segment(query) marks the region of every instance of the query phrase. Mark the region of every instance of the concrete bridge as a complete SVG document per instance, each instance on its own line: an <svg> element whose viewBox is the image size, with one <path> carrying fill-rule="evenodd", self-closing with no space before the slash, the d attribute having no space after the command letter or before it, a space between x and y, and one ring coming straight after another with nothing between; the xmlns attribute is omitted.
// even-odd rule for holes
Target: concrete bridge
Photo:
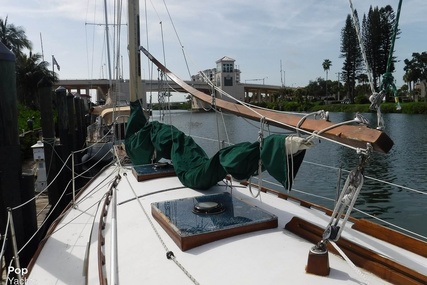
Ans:
<svg viewBox="0 0 427 285"><path fill-rule="evenodd" d="M55 85L55 88L62 86L70 93L75 92L82 95L89 95L93 97L96 93L96 98L105 98L109 88L109 80L105 79L67 79L63 80L59 80ZM258 101L262 101L262 98L265 98L272 94L277 93L283 88L282 86L258 84L236 83L243 86L245 100L254 99ZM163 86L169 86L171 92L182 92L187 93L181 87L172 81L163 82L162 84L157 80L142 80L142 86L146 93L150 91L157 92L165 87ZM186 83L203 92L210 95L212 88L207 84L200 81L185 81ZM128 80L123 80L123 83L125 87Z"/></svg>

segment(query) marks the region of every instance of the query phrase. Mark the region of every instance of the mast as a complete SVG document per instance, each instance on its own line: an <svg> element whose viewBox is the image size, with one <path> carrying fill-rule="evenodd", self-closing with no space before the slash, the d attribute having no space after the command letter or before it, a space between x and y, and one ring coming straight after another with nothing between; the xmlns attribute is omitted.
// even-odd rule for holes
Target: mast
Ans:
<svg viewBox="0 0 427 285"><path fill-rule="evenodd" d="M139 0L128 0L128 34L129 64L129 74L130 78L129 82L130 100L132 102L136 101L142 94L141 67L141 61L139 51L140 42L139 19L140 21L139 12ZM146 103L144 99L143 106L146 109Z"/></svg>
<svg viewBox="0 0 427 285"><path fill-rule="evenodd" d="M106 35L107 53L108 68L109 78L109 86L111 91L112 87L112 83L111 64L110 56L109 35L108 22L107 9L107 5L106 0L104 0L104 11L106 27Z"/></svg>

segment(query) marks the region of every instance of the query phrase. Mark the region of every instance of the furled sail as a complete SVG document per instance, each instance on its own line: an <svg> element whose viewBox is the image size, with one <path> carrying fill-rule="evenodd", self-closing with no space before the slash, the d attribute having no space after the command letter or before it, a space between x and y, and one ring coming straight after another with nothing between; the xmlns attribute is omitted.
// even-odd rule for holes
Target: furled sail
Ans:
<svg viewBox="0 0 427 285"><path fill-rule="evenodd" d="M259 142L250 143L246 142L224 148L218 151L213 157L209 158L203 149L191 138L173 126L164 124L156 121L148 122L138 101L131 102L131 114L129 118L126 133L125 145L127 154L134 165L150 164L163 158L172 160L175 171L181 182L188 187L198 189L207 189L224 179L228 174L239 180L243 180L258 174L259 161L262 160L262 168L283 185L289 187L301 164L305 154L305 150L292 151L293 155L289 156L290 150L286 148L286 135L271 135L263 139L261 148ZM289 160L294 164L288 170Z"/></svg>

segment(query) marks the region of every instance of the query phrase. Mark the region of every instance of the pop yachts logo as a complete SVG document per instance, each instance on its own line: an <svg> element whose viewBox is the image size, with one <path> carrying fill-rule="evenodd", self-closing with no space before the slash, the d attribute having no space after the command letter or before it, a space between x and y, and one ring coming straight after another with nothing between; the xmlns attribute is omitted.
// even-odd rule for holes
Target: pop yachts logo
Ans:
<svg viewBox="0 0 427 285"><path fill-rule="evenodd" d="M28 268L16 268L12 266L9 266L7 272L7 283L5 284L16 285L28 285L33 284L35 285L35 283L31 282L32 281L24 276L28 273Z"/></svg>

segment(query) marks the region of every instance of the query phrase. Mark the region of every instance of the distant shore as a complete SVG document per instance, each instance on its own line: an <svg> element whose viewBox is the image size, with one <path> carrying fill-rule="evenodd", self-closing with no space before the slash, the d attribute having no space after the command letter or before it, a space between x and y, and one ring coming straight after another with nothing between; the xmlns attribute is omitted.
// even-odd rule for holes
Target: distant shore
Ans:
<svg viewBox="0 0 427 285"><path fill-rule="evenodd" d="M333 112L355 112L368 113L373 111L370 108L370 104L343 104L335 102L329 104L309 103L301 103L293 101L288 101L286 102L282 102L276 103L264 102L260 104L253 104L258 106L282 111L301 112L308 112L322 110ZM406 102L400 103L401 106L401 110L396 110L396 103L389 102L381 104L381 113L393 113L416 114L427 114L427 102ZM171 104L170 109L177 109L190 110L190 104L186 102L175 102ZM158 111L158 104L153 104L154 109Z"/></svg>

